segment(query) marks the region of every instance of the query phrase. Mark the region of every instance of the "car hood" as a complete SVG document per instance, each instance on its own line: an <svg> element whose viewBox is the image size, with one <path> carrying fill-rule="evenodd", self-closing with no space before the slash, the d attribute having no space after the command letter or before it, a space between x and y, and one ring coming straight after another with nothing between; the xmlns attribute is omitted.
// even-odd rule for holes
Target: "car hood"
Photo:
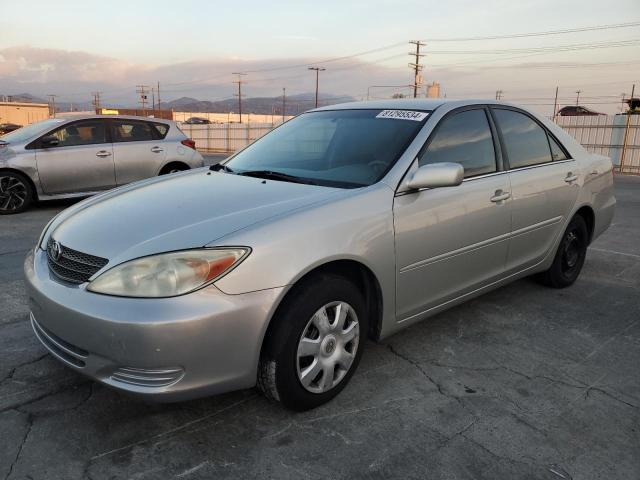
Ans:
<svg viewBox="0 0 640 480"><path fill-rule="evenodd" d="M64 212L52 226L50 235L65 246L83 252L109 259L109 266L131 259L157 253L206 246L227 235L256 223L300 209L338 195L346 190L262 179L200 169L195 171L163 177L115 190L88 200Z"/></svg>

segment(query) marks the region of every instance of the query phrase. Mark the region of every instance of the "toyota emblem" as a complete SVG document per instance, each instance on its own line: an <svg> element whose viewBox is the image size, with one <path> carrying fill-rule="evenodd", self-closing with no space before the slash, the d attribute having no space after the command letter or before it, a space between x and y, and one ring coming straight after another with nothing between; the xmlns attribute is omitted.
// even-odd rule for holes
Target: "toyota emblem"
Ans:
<svg viewBox="0 0 640 480"><path fill-rule="evenodd" d="M50 252L51 256L54 261L58 261L60 258L62 254L62 248L59 242L58 242L54 240L51 245Z"/></svg>

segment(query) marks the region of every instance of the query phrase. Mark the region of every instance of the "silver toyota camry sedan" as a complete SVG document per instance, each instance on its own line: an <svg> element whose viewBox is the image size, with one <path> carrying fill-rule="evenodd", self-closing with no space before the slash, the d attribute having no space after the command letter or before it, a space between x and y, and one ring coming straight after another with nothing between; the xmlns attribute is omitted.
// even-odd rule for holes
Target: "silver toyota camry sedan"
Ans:
<svg viewBox="0 0 640 480"><path fill-rule="evenodd" d="M220 165L147 180L110 191L73 205L52 220L24 262L34 334L55 357L73 369L110 386L149 398L174 401L257 386L269 397L298 410L316 407L340 393L354 374L368 339L378 340L427 317L514 280L534 274L549 287L564 288L576 281L585 260L587 246L610 225L615 207L610 159L590 154L553 123L517 106L487 101L400 100L336 105L305 113L281 126Z"/></svg>
<svg viewBox="0 0 640 480"><path fill-rule="evenodd" d="M195 144L171 121L143 117L83 115L44 120L0 136L0 214L19 213L27 209L34 200L45 200L86 196L135 181L159 175L203 166L203 158L195 149Z"/></svg>

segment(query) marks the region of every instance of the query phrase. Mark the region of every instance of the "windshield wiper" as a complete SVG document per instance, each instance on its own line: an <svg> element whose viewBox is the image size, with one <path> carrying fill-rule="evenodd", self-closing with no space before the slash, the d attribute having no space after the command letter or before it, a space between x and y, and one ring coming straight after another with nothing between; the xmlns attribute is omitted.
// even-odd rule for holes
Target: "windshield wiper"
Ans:
<svg viewBox="0 0 640 480"><path fill-rule="evenodd" d="M213 171L224 171L229 173L233 173L235 171L225 165L220 163L209 166L211 167L208 168Z"/></svg>
<svg viewBox="0 0 640 480"><path fill-rule="evenodd" d="M317 183L309 179L304 178L291 175L279 172L268 170L250 170L236 173L239 175L260 178L269 179L289 182L313 185L317 185Z"/></svg>

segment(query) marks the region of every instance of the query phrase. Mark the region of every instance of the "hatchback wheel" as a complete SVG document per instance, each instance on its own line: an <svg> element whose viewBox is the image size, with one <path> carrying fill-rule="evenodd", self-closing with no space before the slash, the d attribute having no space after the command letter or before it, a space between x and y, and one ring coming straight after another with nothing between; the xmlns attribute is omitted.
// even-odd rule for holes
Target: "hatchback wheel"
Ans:
<svg viewBox="0 0 640 480"><path fill-rule="evenodd" d="M563 288L572 285L578 277L585 261L588 244L588 231L586 223L582 216L576 214L570 222L561 240L552 265L549 269L538 276L539 280L545 285L556 288Z"/></svg>
<svg viewBox="0 0 640 480"><path fill-rule="evenodd" d="M296 410L305 410L316 407L332 399L344 388L357 367L361 356L368 325L363 297L354 284L345 278L333 275L323 275L296 287L287 297L273 320L261 354L258 379L258 385L267 397L280 401L289 408Z"/></svg>
<svg viewBox="0 0 640 480"><path fill-rule="evenodd" d="M34 196L33 188L27 179L21 174L14 172L0 172L0 214L13 214L22 212L28 208L32 201Z"/></svg>

